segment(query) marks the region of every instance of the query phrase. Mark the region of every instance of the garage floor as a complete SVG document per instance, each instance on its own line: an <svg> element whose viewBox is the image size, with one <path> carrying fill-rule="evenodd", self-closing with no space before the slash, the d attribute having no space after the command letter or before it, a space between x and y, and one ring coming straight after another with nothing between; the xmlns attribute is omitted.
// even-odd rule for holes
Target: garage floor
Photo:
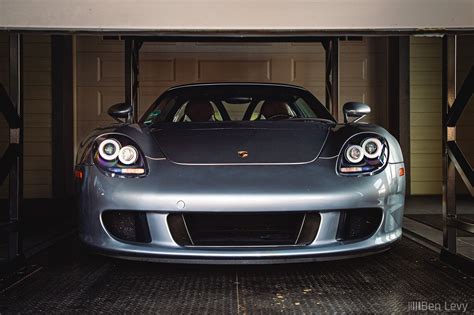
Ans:
<svg viewBox="0 0 474 315"><path fill-rule="evenodd" d="M75 240L65 241L38 258L32 272L0 293L0 313L101 312L111 313L124 312L151 313L198 313L303 312L403 312L409 310L409 302L422 301L437 303L469 303L468 312L474 312L474 278L465 275L440 262L437 254L407 239L403 239L391 251L373 256L342 261L284 265L232 266L174 265L123 261L108 258L88 255L79 249Z"/></svg>

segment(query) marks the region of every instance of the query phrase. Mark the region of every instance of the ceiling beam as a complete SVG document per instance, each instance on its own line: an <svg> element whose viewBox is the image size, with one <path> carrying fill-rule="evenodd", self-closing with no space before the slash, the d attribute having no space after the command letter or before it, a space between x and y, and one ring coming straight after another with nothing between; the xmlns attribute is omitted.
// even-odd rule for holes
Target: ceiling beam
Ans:
<svg viewBox="0 0 474 315"><path fill-rule="evenodd" d="M40 1L28 0L1 0L0 5L0 29L25 31L30 30L109 32L132 31L136 32L183 31L311 31L348 33L357 32L370 33L375 31L384 32L422 32L466 31L474 29L474 2L470 0L363 0L351 1L315 0L261 1L247 0L132 0L117 1L113 0L44 0Z"/></svg>

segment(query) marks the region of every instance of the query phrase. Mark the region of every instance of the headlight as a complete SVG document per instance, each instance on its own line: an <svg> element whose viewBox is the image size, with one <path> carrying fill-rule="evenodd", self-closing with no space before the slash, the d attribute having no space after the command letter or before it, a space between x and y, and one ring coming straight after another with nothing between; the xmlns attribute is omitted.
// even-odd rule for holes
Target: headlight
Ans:
<svg viewBox="0 0 474 315"><path fill-rule="evenodd" d="M378 135L366 134L360 134L349 139L342 150L338 160L338 172L342 175L372 175L382 170L388 161L388 145L386 139Z"/></svg>
<svg viewBox="0 0 474 315"><path fill-rule="evenodd" d="M126 147L121 148L118 154L119 161L124 164L126 165L130 165L136 162L138 158L138 153L136 148L130 145L124 146Z"/></svg>
<svg viewBox="0 0 474 315"><path fill-rule="evenodd" d="M121 135L105 135L96 139L92 152L94 163L97 167L107 175L114 177L116 176L123 177L135 177L145 175L147 170L144 156L141 152L136 144L132 140L125 136Z"/></svg>
<svg viewBox="0 0 474 315"><path fill-rule="evenodd" d="M370 159L374 159L380 156L383 148L383 144L382 143L379 139L375 138L368 138L362 143L362 147L364 151L364 155L368 158Z"/></svg>
<svg viewBox="0 0 474 315"><path fill-rule="evenodd" d="M120 143L117 140L113 139L106 139L101 142L98 149L101 158L105 160L110 161L114 160L118 157L121 147Z"/></svg>
<svg viewBox="0 0 474 315"><path fill-rule="evenodd" d="M351 145L346 151L346 152L345 156L348 161L352 163L358 163L362 161L364 157L364 154L363 149L361 146L357 145Z"/></svg>

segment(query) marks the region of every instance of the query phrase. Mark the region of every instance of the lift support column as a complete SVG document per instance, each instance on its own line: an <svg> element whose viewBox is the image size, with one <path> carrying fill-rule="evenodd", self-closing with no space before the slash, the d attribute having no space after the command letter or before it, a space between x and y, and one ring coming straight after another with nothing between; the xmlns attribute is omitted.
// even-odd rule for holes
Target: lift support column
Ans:
<svg viewBox="0 0 474 315"><path fill-rule="evenodd" d="M3 263L9 267L14 267L22 257L22 244L19 232L19 227L20 209L22 204L23 194L23 125L22 84L22 36L18 33L11 33L9 39L9 94L1 84L0 87L0 109L8 124L9 128L9 146L1 158L0 163L0 184L4 182L8 175L9 181L8 208L8 220L0 225L0 232L8 237L8 255Z"/></svg>

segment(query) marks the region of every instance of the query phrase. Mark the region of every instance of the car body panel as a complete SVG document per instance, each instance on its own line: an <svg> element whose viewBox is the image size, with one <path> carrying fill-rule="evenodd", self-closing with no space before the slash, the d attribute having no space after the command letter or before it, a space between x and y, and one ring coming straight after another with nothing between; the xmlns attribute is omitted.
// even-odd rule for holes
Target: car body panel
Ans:
<svg viewBox="0 0 474 315"><path fill-rule="evenodd" d="M172 123L156 128L151 129L151 133L156 140L167 159L175 163L184 164L205 164L209 165L236 164L294 164L307 163L316 159L325 143L330 128L325 124L314 123L307 125L299 123L281 123L275 126L270 123L241 122L243 123L212 123L208 124L204 123L188 124L176 128ZM248 151L248 156L241 158L237 153L242 150Z"/></svg>

